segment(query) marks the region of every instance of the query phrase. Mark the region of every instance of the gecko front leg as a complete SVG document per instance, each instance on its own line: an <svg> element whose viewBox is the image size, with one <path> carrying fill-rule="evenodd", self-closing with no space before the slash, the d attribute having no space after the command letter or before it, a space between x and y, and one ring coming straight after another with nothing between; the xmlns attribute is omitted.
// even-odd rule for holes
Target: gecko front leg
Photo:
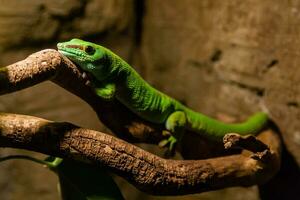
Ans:
<svg viewBox="0 0 300 200"><path fill-rule="evenodd" d="M93 87L95 91L98 96L105 100L110 101L115 97L116 90L116 86L115 83L107 82L93 82Z"/></svg>
<svg viewBox="0 0 300 200"><path fill-rule="evenodd" d="M186 114L182 111L176 111L169 115L169 116L166 121L165 125L166 131L163 132L163 134L169 133L169 137L166 139L162 140L159 144L160 147L168 146L168 151L172 154L174 154L175 146L178 142L180 142L184 134L186 127Z"/></svg>

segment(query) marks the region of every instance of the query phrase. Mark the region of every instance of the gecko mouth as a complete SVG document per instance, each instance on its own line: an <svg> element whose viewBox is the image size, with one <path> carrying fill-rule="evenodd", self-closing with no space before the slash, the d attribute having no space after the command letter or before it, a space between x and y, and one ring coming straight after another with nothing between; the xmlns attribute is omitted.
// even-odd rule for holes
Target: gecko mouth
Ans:
<svg viewBox="0 0 300 200"><path fill-rule="evenodd" d="M82 53L78 51L66 51L62 49L58 49L58 52L64 55L73 61L77 61L74 59L76 56L76 59L80 58L82 55Z"/></svg>
<svg viewBox="0 0 300 200"><path fill-rule="evenodd" d="M74 53L70 53L69 51L61 50L63 49L58 49L58 52L66 56L73 56L77 54Z"/></svg>

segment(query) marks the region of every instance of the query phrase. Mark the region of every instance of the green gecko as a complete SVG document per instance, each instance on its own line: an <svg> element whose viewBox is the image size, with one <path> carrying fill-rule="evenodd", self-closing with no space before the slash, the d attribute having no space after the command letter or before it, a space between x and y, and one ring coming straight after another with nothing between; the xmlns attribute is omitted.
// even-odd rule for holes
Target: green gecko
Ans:
<svg viewBox="0 0 300 200"><path fill-rule="evenodd" d="M84 71L92 76L92 83L97 95L108 101L115 98L134 113L145 120L153 123L164 124L166 130L162 134L170 137L160 142L161 146L168 146L170 151L172 151L176 143L180 141L185 131L188 130L197 133L210 140L221 141L224 135L228 133L237 133L242 135L251 134L255 135L264 128L268 121L268 117L266 113L260 112L253 115L246 122L234 124L229 124L216 120L194 111L172 98L150 86L132 67L117 55L105 47L89 42L78 39L73 39L69 41L57 44L58 51L74 62Z"/></svg>

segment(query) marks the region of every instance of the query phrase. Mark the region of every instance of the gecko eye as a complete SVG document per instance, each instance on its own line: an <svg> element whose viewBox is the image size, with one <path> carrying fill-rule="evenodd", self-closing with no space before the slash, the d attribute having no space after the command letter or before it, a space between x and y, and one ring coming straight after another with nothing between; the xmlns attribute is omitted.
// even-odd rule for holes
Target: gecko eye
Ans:
<svg viewBox="0 0 300 200"><path fill-rule="evenodd" d="M91 46L87 46L85 49L85 52L90 55L93 55L95 52L95 48Z"/></svg>

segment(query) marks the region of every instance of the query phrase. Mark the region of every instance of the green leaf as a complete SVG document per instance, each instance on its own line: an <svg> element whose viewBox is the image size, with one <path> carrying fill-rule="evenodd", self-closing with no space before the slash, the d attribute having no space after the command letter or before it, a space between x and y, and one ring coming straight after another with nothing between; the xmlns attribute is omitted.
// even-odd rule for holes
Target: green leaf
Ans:
<svg viewBox="0 0 300 200"><path fill-rule="evenodd" d="M108 173L103 167L95 166L80 162L69 160L63 159L56 167L51 170L55 171L59 175L60 187L61 193L63 200L115 200L124 199L118 187ZM48 162L52 159L47 158Z"/></svg>

